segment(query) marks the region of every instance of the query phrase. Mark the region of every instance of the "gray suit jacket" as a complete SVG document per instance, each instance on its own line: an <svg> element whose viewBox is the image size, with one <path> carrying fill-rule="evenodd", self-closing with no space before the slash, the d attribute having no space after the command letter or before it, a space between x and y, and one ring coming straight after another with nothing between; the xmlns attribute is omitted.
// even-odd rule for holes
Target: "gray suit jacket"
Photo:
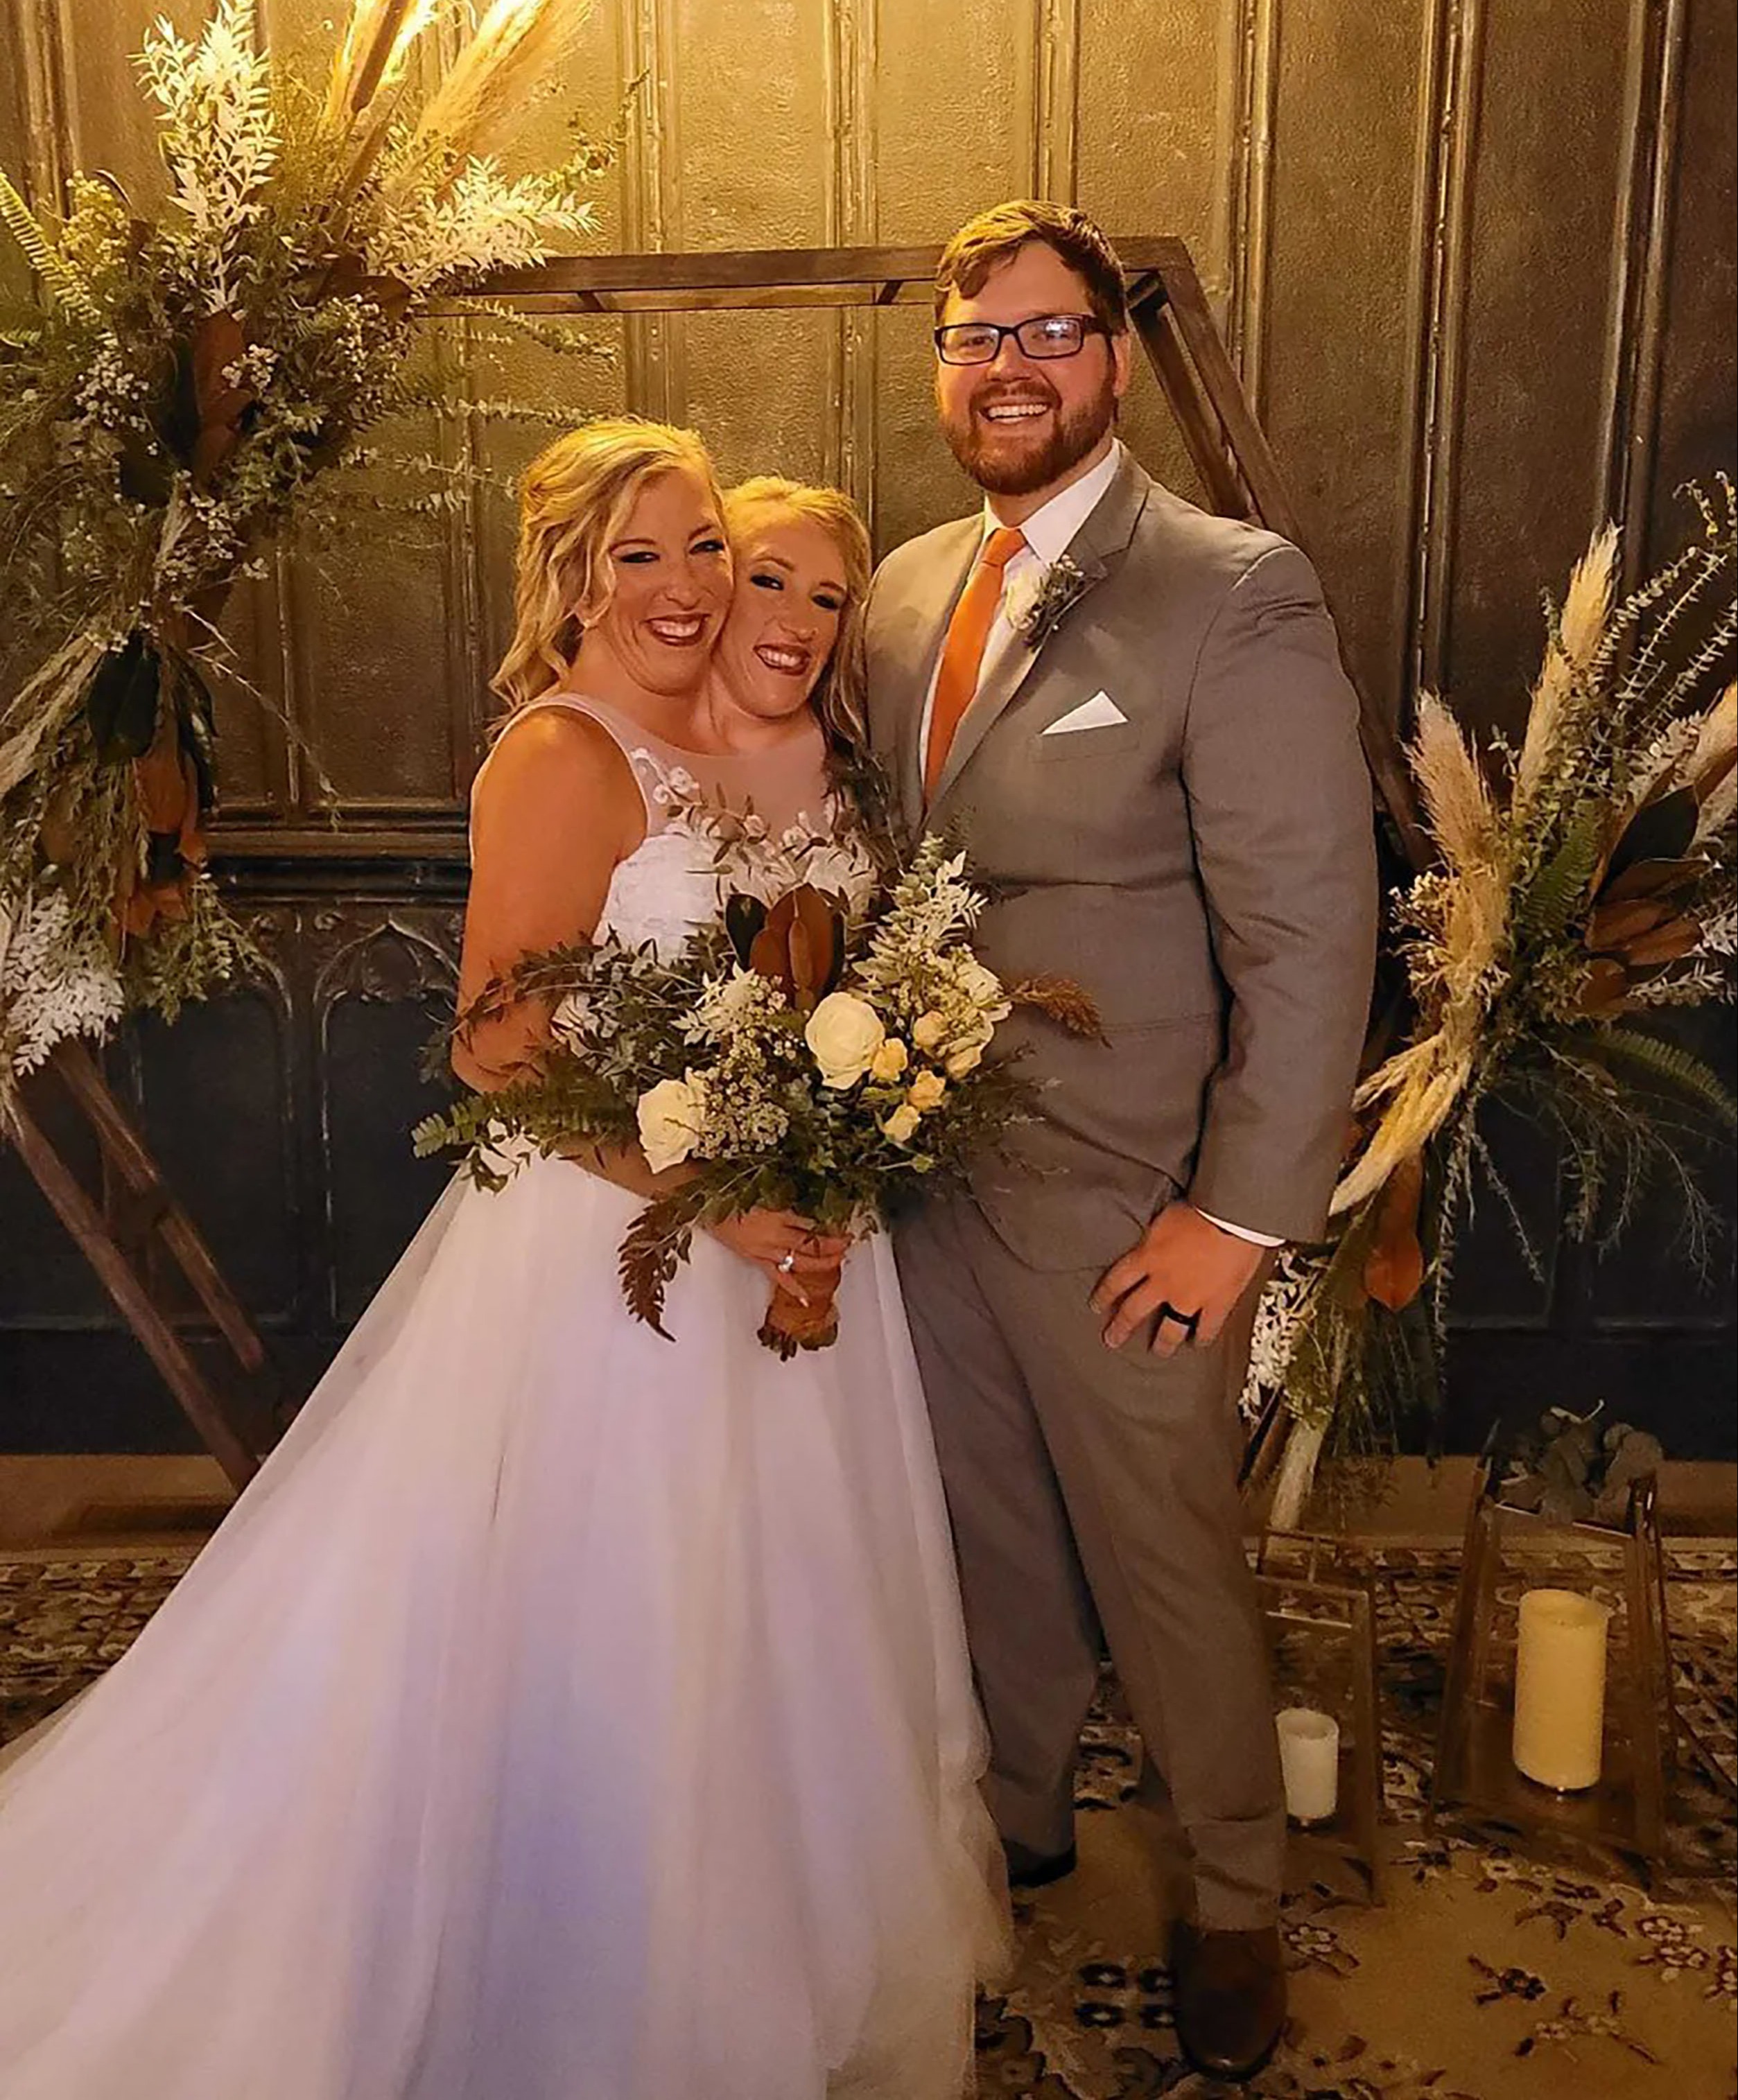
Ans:
<svg viewBox="0 0 1738 2100"><path fill-rule="evenodd" d="M1356 734L1356 708L1313 570L1302 553L1274 535L1204 513L1157 485L1129 458L1068 550L1088 586L1037 652L1017 648L961 722L931 810L922 810L919 718L948 621L980 543L978 517L944 525L894 550L878 570L866 612L870 736L909 826L955 833L997 897L980 926L980 952L1005 976L1056 973L1079 982L1099 1004L1108 1043L1082 1041L1039 1017L1007 1025L1044 1096L1046 1119L1015 1132L1006 1158L985 1162L973 1192L1009 1249L1031 1267L1058 1270L1109 1263L1178 1191L1211 1214L1288 1240L1320 1237L1339 1161L1372 983L1377 909L1372 795ZM1103 691L1127 719L1119 724L1046 737L1043 730Z"/></svg>

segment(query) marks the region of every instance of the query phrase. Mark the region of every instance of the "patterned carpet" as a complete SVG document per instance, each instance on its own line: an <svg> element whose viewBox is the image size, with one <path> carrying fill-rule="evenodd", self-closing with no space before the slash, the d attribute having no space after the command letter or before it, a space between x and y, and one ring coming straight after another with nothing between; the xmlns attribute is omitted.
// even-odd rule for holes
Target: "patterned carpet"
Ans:
<svg viewBox="0 0 1738 2100"><path fill-rule="evenodd" d="M1668 1555L1669 1608L1680 1701L1696 1745L1675 1784L1670 1860L1647 1887L1615 1860L1602 1872L1546 1867L1470 1829L1426 1831L1422 1815L1458 1558L1453 1550L1368 1549L1360 1556L1378 1595L1385 1751L1384 1904L1373 1908L1315 1872L1302 1853L1285 1915L1294 2018L1275 2063L1244 2090L1267 2100L1738 2100L1738 1964L1732 1904L1738 1840L1727 1785L1738 1774L1734 1660L1738 1649L1738 1557L1729 1546L1675 1546ZM1189 2073L1177 2055L1161 1924L1167 1896L1147 1810L1134 1800L1135 1744L1108 1679L1084 1744L1079 1873L1021 1904L1019 1964L1006 1990L980 2009L980 2100L1201 2100L1233 2090ZM186 1556L0 1564L0 1742L20 1734L100 1675L134 1638L187 1564Z"/></svg>

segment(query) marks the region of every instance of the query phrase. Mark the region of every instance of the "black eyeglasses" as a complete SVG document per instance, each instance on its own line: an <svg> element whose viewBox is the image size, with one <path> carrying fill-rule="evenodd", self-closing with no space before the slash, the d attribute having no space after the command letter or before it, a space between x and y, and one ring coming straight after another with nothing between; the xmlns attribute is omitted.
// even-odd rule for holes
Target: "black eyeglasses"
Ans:
<svg viewBox="0 0 1738 2100"><path fill-rule="evenodd" d="M989 364L996 360L1004 339L1013 338L1024 355L1037 361L1064 359L1078 354L1090 334L1110 335L1109 328L1093 315L1074 314L1037 315L1011 326L982 321L955 323L935 329L933 339L941 361L955 365Z"/></svg>

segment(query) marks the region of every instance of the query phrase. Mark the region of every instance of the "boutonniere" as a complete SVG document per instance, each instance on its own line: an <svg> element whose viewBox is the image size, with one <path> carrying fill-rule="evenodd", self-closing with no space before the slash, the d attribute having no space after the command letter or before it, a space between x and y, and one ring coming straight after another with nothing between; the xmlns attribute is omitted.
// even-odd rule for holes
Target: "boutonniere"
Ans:
<svg viewBox="0 0 1738 2100"><path fill-rule="evenodd" d="M1011 603L1008 611L1009 621L1028 648L1035 652L1047 640L1088 587L1088 577L1066 553L1057 558Z"/></svg>

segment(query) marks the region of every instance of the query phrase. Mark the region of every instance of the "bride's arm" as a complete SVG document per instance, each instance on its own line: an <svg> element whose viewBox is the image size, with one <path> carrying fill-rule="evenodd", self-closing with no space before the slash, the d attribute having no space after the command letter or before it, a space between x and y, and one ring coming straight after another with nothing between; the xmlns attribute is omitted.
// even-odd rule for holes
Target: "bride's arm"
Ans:
<svg viewBox="0 0 1738 2100"><path fill-rule="evenodd" d="M477 787L471 819L472 862L458 987L460 1012L521 957L590 936L600 916L614 869L644 838L643 806L630 769L614 741L595 722L569 711L547 708L515 727L498 750ZM451 1063L458 1077L478 1092L491 1092L535 1067L548 1040L552 1002L528 999L455 1035ZM635 1194L649 1197L680 1184L683 1170L655 1176L638 1149L575 1144L567 1154L577 1163Z"/></svg>
<svg viewBox="0 0 1738 2100"><path fill-rule="evenodd" d="M643 804L626 758L600 726L571 711L548 708L509 730L477 784L471 815L471 876L466 913L458 996L462 1014L493 982L527 955L589 938L597 925L615 868L644 838ZM536 1065L547 1043L552 1002L528 999L458 1032L451 1058L458 1076L478 1091L493 1092Z"/></svg>

